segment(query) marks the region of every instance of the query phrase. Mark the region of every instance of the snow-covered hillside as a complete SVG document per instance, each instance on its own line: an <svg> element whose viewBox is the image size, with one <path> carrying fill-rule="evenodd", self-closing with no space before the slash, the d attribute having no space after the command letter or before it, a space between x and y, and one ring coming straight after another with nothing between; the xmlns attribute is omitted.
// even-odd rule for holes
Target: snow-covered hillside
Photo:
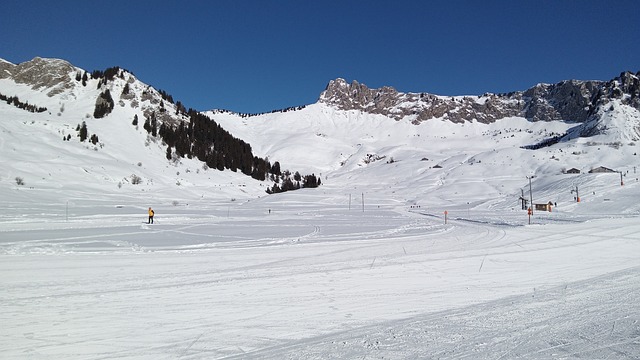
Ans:
<svg viewBox="0 0 640 360"><path fill-rule="evenodd" d="M640 111L626 104L623 96L597 108L597 114L584 123L559 121L535 122L516 117L508 117L487 124L478 122L453 123L445 117L416 123L411 116L398 120L357 110L340 110L322 101L297 110L244 117L228 112L207 112L208 116L232 134L250 144L255 155L280 162L282 169L318 175L325 185L337 188L366 185L392 194L401 202L441 201L457 204L476 191L494 201L518 196L527 176L537 176L534 182L567 179L562 170L576 168L584 172L602 166L627 174L637 162L636 142L639 137ZM198 196L212 196L220 199L260 197L274 183L257 181L235 172L210 170L203 162L174 155L172 160L166 160L166 145L159 136L153 136L142 126L151 113L157 114L160 123L188 122L187 116L176 110L176 105L163 99L159 92L135 78L130 72L121 69L109 82L89 77L87 81L78 80L85 71L61 60L36 58L31 62L15 65L4 62L2 66L5 76L0 76L0 94L48 110L41 113L33 113L0 101L0 148L2 152L0 180L8 189L68 189L78 183L116 194L183 191ZM99 95L108 89L114 100L114 109L105 117L96 119L93 115ZM99 139L97 143L79 142L77 128L85 121L89 136L95 134ZM525 146L535 145L564 134L569 134L555 145L526 151ZM433 193L452 188L453 197L434 199ZM590 132L595 136L580 138L575 134ZM25 185L16 186L18 177ZM139 125L131 125L135 117Z"/></svg>
<svg viewBox="0 0 640 360"><path fill-rule="evenodd" d="M175 105L163 99L155 89L137 80L131 73L123 71L105 86L97 86L103 79L89 79L84 86L73 78L84 70L71 67L68 63L47 59L37 59L48 63L55 69L60 65L68 70L62 87L59 81L45 86L18 83L11 78L0 79L0 93L8 97L17 97L20 101L48 109L41 113L32 113L0 101L0 163L2 167L0 178L4 187L16 190L32 189L36 190L51 189L73 192L76 184L102 192L121 194L152 192L172 192L178 189L201 196L206 192L222 198L231 198L248 192L253 197L264 194L264 185L236 173L210 170L201 162L186 158L166 159L166 146L159 137L152 136L142 127L146 119L152 111L165 121L188 121L187 117L177 113ZM113 111L105 117L97 119L93 117L97 97L107 89L112 93L115 104ZM96 134L99 140L96 144L79 140L77 128L85 122L89 136ZM22 179L24 186L15 187L17 178ZM50 88L63 88L51 96ZM128 95L122 94L125 86L129 91ZM138 124L134 126L133 121L137 117Z"/></svg>
<svg viewBox="0 0 640 360"><path fill-rule="evenodd" d="M505 118L490 124L475 123L455 124L441 119L414 124L409 121L395 121L381 115L366 114L359 111L342 111L323 104L314 104L295 112L277 113L245 118L226 113L210 113L211 117L223 126L253 145L254 150L261 156L285 160L282 165L320 174L326 187L341 189L358 188L387 193L401 204L419 203L442 206L465 205L480 195L483 204L501 202L506 206L517 201L523 187L528 185L527 176L535 176L534 185L555 183L569 190L578 177L566 174L566 170L575 168L584 173L601 166L622 172L636 182L633 170L638 162L635 127L638 123L638 110L613 102L610 110L601 120L608 123L608 133L588 138L580 138L535 150L526 150L523 146L535 144L570 131L580 125L569 122L531 122L521 118ZM569 201L573 196L569 192L551 196L543 201ZM613 184L617 179L616 175L610 175Z"/></svg>
<svg viewBox="0 0 640 360"><path fill-rule="evenodd" d="M44 82L25 75L33 66L19 68L24 76L17 78L15 65L1 62L0 94L47 110L38 114L0 101L0 324L0 353L7 359L88 359L109 358L258 359L557 358L620 359L639 358L640 306L635 297L640 287L640 191L638 151L640 112L622 95L597 108L587 122L535 121L513 116L486 123L470 121L455 124L443 117L417 123L410 116L399 120L358 110L342 110L321 101L299 109L247 117L223 111L210 111L207 115L236 137L250 143L254 154L280 163L283 169L319 175L321 187L267 195L273 180L259 181L238 172L212 170L193 158L166 158L166 145L143 129L144 118L154 111L168 122L187 121L172 102L162 101L162 95L124 70L98 89L99 79L76 80L84 71L65 62L50 61L54 68ZM104 118L93 117L97 99L107 86L116 106ZM78 140L76 127L83 122L100 140L95 144ZM522 207L522 199L542 204L552 203L551 211L535 209L531 218ZM146 207L156 209L155 224L147 224ZM614 172L588 173L603 166ZM594 128L592 137L578 137ZM525 147L548 143L534 150Z"/></svg>

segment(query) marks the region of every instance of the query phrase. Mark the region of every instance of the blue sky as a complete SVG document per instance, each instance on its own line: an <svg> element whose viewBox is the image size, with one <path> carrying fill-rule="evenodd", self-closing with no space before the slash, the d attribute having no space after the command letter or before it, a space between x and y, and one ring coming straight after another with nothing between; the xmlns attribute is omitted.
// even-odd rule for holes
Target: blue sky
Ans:
<svg viewBox="0 0 640 360"><path fill-rule="evenodd" d="M130 70L142 81L167 92L187 106L200 110L221 108L249 114L314 103L329 81L339 77L360 82L372 88L388 85L404 92L426 92L441 95L471 95L524 90L540 82L553 83L566 79L609 80L625 70L637 72L640 68L640 1L630 0L596 1L583 0L493 1L380 1L374 0L276 1L211 0L173 1L63 1L3 0L0 15L0 57L17 64L37 56L61 58L89 71L118 65Z"/></svg>

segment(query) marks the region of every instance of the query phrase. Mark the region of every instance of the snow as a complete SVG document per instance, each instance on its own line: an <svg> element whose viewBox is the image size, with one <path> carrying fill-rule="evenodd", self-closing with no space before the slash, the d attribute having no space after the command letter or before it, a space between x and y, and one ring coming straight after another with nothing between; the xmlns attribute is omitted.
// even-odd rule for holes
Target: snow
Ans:
<svg viewBox="0 0 640 360"><path fill-rule="evenodd" d="M98 92L93 82L52 99L2 79L0 93L49 108L52 113L32 114L0 102L0 324L0 351L6 359L403 359L414 358L533 359L548 358L627 359L640 357L640 261L640 234L636 148L632 136L616 148L609 145L631 131L600 137L597 146L578 139L533 151L519 148L576 126L562 122L532 123L518 117L490 124L430 121L417 125L353 111L340 111L317 103L297 111L242 118L230 113L210 113L226 130L250 143L255 154L280 161L283 169L321 175L322 187L266 196L267 185L232 172L208 170L195 160L166 161L164 147L130 124L137 107L118 105L104 120L89 117ZM100 137L101 147L63 139L82 119ZM551 212L535 211L530 220L520 206L520 194L528 199L531 174L534 203L558 202ZM615 103L610 122L637 119L637 111ZM620 186L620 174L587 174L589 169L602 165L623 172L625 186ZM123 180L134 173L145 179L139 186ZM147 224L146 210L151 205L156 212L154 225ZM365 163L366 154L376 154L382 159ZM584 172L574 175L561 172L574 167ZM574 200L576 186L580 191L581 203ZM23 177L25 185L16 184L15 177ZM146 88L136 81L134 92Z"/></svg>

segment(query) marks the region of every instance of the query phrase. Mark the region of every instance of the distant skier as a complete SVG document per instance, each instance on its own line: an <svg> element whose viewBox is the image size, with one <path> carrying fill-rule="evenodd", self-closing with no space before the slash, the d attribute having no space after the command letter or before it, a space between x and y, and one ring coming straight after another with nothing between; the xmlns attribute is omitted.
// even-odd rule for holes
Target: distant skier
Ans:
<svg viewBox="0 0 640 360"><path fill-rule="evenodd" d="M150 207L149 206L148 213L149 217L148 222L148 224L153 224L154 210Z"/></svg>

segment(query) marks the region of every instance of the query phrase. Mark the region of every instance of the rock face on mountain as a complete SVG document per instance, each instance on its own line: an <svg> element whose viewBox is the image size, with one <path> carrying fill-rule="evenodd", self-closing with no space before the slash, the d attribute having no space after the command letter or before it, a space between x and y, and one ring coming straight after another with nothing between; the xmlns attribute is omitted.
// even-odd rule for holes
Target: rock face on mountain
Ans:
<svg viewBox="0 0 640 360"><path fill-rule="evenodd" d="M358 110L370 113L386 115L397 120L407 118L416 123L436 118L444 119L457 123L474 120L484 123L490 123L502 118L514 116L524 117L532 121L540 121L563 120L581 122L586 121L600 105L614 98L622 99L635 108L640 110L639 89L638 80L640 73L624 72L619 77L608 82L571 80L553 84L540 84L527 90L505 94L485 94L481 96L468 96L446 97L423 93L402 93L391 87L383 87L379 89L369 89L366 85L353 81L350 85L343 79L332 80L321 94L319 101L336 107L343 110Z"/></svg>
<svg viewBox="0 0 640 360"><path fill-rule="evenodd" d="M597 135L609 131L610 124L608 124L606 119L610 117L609 112L614 109L614 101L640 111L640 72L635 74L628 72L624 72L618 77L602 84L597 90L593 97L595 106L589 113L586 120L582 125L579 132L579 136L586 137ZM625 125L626 131L631 133L631 139L635 141L640 137L640 125L633 121L629 121L628 117Z"/></svg>
<svg viewBox="0 0 640 360"><path fill-rule="evenodd" d="M11 78L17 83L31 85L33 90L39 90L45 88L49 89L47 96L53 96L73 87L73 80L69 75L77 72L76 68L66 61L58 59L45 59L37 57L29 61L17 65L4 61L0 61L0 79Z"/></svg>
<svg viewBox="0 0 640 360"><path fill-rule="evenodd" d="M172 99L165 99L163 95L153 88L138 81L132 73L118 67L109 68L105 71L94 71L92 75L62 59L34 57L36 58L16 65L0 58L0 79L12 79L15 83L26 85L35 91L43 92L50 97L66 93L66 100L70 101L76 99L79 92L96 96L94 117L101 118L108 114L115 105L112 95L117 103L124 107L125 99L132 108L140 109L146 119L154 118L162 123L173 124L178 124L186 119L185 110L179 111L173 103ZM93 81L92 85L87 88L87 81ZM14 94L4 94L8 96L14 96ZM127 92L123 89L127 86ZM166 104L162 101L166 100Z"/></svg>

